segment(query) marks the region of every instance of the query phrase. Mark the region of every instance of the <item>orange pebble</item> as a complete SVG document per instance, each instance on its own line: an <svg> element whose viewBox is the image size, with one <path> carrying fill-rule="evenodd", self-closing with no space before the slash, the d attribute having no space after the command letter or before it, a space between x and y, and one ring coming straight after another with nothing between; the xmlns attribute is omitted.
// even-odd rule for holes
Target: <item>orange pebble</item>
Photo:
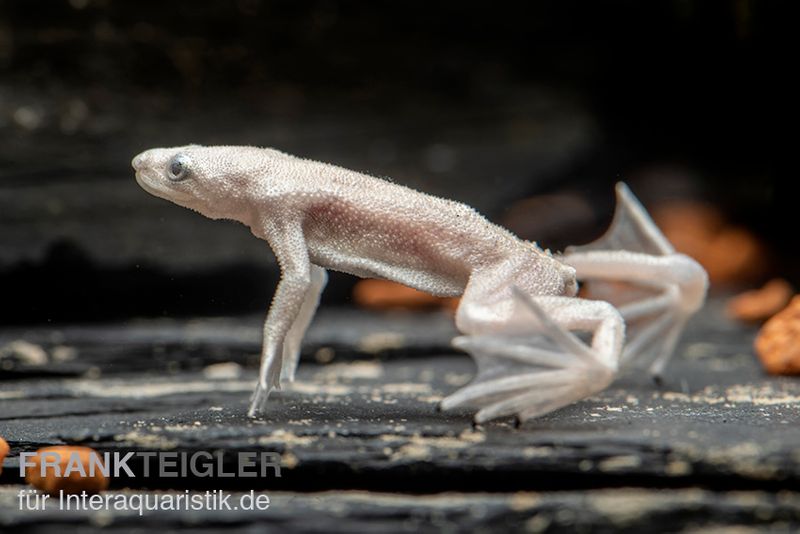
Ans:
<svg viewBox="0 0 800 534"><path fill-rule="evenodd" d="M769 373L782 375L793 374L800 374L800 296L795 296L787 307L768 320L761 329L754 343L756 352L764 367Z"/></svg>
<svg viewBox="0 0 800 534"><path fill-rule="evenodd" d="M0 436L0 473L2 473L2 463L9 452L10 448L7 442Z"/></svg>
<svg viewBox="0 0 800 534"><path fill-rule="evenodd" d="M79 493L83 491L90 493L97 493L108 488L108 478L102 473L103 465L100 455L91 448L78 446L53 446L44 448L38 450L36 455L30 459L32 466L26 469L25 478L26 482L38 489L50 494L57 494L61 489L66 493ZM44 470L42 474L42 463L46 459Z"/></svg>
<svg viewBox="0 0 800 534"><path fill-rule="evenodd" d="M762 245L752 233L744 228L728 227L721 232L709 243L705 253L701 257L705 263L702 263L708 272L710 280L720 283L741 283L758 277L766 269L765 251Z"/></svg>
<svg viewBox="0 0 800 534"><path fill-rule="evenodd" d="M359 280L353 290L353 298L357 305L367 308L379 310L394 309L414 309L435 308L445 305L447 299L437 297L392 281L371 279Z"/></svg>
<svg viewBox="0 0 800 534"><path fill-rule="evenodd" d="M654 221L677 250L694 258L705 268L712 283L734 284L750 281L762 274L766 267L766 250L754 234L745 228L728 225L720 211L711 205L698 202L677 201L664 203L653 210Z"/></svg>
<svg viewBox="0 0 800 534"><path fill-rule="evenodd" d="M721 231L724 225L724 218L721 212L715 207L705 203L693 201L672 201L660 203L652 211L653 219L664 234L677 250L693 256L707 246L709 241Z"/></svg>
<svg viewBox="0 0 800 534"><path fill-rule="evenodd" d="M792 286L784 279L776 278L766 283L762 288L744 292L729 300L726 306L726 314L733 319L748 322L755 322L765 320L785 308L792 298L793 292Z"/></svg>

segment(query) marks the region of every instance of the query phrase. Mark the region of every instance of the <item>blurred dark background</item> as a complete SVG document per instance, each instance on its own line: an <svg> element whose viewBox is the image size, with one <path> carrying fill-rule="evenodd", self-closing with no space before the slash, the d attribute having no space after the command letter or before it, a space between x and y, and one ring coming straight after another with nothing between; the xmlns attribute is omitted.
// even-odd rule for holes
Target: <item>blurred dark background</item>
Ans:
<svg viewBox="0 0 800 534"><path fill-rule="evenodd" d="M106 320L143 316L246 313L265 310L278 274L268 246L234 223L212 221L144 193L134 182L129 159L144 148L189 144L259 144L361 170L467 203L524 236L556 249L595 238L610 221L614 181L625 179L648 206L668 215L694 208L686 224L733 228L746 243L729 236L716 255L725 258L750 247L739 263L760 265L746 276L721 278L723 285L748 285L777 274L800 284L800 260L796 250L797 168L795 163L797 20L788 3L759 1L575 2L351 2L347 1L117 2L94 0L0 1L0 318L1 324ZM324 298L328 303L347 304L354 279L335 275Z"/></svg>

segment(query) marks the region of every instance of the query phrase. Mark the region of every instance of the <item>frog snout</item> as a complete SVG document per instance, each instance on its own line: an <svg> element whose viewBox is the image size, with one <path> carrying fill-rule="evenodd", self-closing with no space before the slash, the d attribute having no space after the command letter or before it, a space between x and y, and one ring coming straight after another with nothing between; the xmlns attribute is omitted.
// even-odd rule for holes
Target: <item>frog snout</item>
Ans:
<svg viewBox="0 0 800 534"><path fill-rule="evenodd" d="M131 164L134 170L138 172L143 170L147 167L148 163L152 163L151 158L152 155L147 153L150 151L146 151L138 154L131 160Z"/></svg>
<svg viewBox="0 0 800 534"><path fill-rule="evenodd" d="M143 160L141 154L139 154L132 159L131 164L134 169L138 171L140 168L142 164Z"/></svg>

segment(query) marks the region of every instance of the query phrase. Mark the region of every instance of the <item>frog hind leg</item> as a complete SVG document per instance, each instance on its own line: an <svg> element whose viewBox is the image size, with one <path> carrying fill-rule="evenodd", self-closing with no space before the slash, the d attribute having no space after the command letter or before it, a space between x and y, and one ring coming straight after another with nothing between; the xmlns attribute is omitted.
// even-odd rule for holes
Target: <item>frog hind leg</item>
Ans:
<svg viewBox="0 0 800 534"><path fill-rule="evenodd" d="M531 296L514 286L511 291L512 312L487 309L481 298L469 299L466 293L459 309L461 327L467 329L464 336L454 338L453 345L468 352L476 362L479 371L471 383L444 399L439 406L445 411L463 407L478 409L473 419L478 423L505 416L516 416L520 422L548 413L592 395L606 388L614 380L624 335L624 322L613 306L604 302L557 296ZM590 333L592 343L588 344L576 335L576 330Z"/></svg>
<svg viewBox="0 0 800 534"><path fill-rule="evenodd" d="M617 307L627 324L627 342L622 358L622 365L639 365L643 362L649 364L651 374L655 379L660 376L673 353L684 328L690 318L703 304L708 286L708 276L704 269L693 259L676 251L652 220L642 205L625 184L619 183L616 188L617 206L611 226L602 237L586 245L568 248L560 259L574 268L584 291L589 297L608 301Z"/></svg>

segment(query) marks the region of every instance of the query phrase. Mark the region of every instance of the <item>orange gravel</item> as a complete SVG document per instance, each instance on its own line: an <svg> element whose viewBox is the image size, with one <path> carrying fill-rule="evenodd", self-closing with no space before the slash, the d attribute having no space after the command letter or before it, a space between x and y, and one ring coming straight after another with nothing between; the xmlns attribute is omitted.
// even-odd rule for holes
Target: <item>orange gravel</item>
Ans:
<svg viewBox="0 0 800 534"><path fill-rule="evenodd" d="M800 374L800 296L795 296L787 307L768 320L761 329L754 343L756 352L767 372L780 375Z"/></svg>
<svg viewBox="0 0 800 534"><path fill-rule="evenodd" d="M5 458L9 452L10 448L7 442L0 436L0 473L2 473L2 464Z"/></svg>
<svg viewBox="0 0 800 534"><path fill-rule="evenodd" d="M27 483L38 489L50 494L57 494L61 489L66 493L79 493L83 491L90 493L97 493L108 488L108 480L101 471L103 466L100 455L91 448L78 446L53 446L44 448L38 450L36 456L31 458L33 466L26 469L25 479ZM57 459L48 459L44 472L42 477L41 463L45 453L57 455ZM93 455L96 467L92 475L90 469L90 459ZM82 468L82 473L77 469L75 461L70 461L77 458ZM57 468L52 464L56 463Z"/></svg>
<svg viewBox="0 0 800 534"><path fill-rule="evenodd" d="M458 299L436 297L429 294L392 281L372 279L364 279L357 282L353 290L353 298L356 304L367 309L382 310L398 309L407 310L417 310L443 307L453 309L457 307Z"/></svg>
<svg viewBox="0 0 800 534"><path fill-rule="evenodd" d="M788 305L794 293L792 286L785 279L777 278L768 282L762 288L744 292L729 300L726 306L726 314L731 318L745 322L757 322L765 320L777 313Z"/></svg>
<svg viewBox="0 0 800 534"><path fill-rule="evenodd" d="M745 228L728 224L723 215L716 207L706 203L690 201L673 201L660 204L653 211L653 219L667 238L677 250L694 258L707 270L711 283L739 284L754 280L765 272L767 265L765 248L754 234Z"/></svg>

